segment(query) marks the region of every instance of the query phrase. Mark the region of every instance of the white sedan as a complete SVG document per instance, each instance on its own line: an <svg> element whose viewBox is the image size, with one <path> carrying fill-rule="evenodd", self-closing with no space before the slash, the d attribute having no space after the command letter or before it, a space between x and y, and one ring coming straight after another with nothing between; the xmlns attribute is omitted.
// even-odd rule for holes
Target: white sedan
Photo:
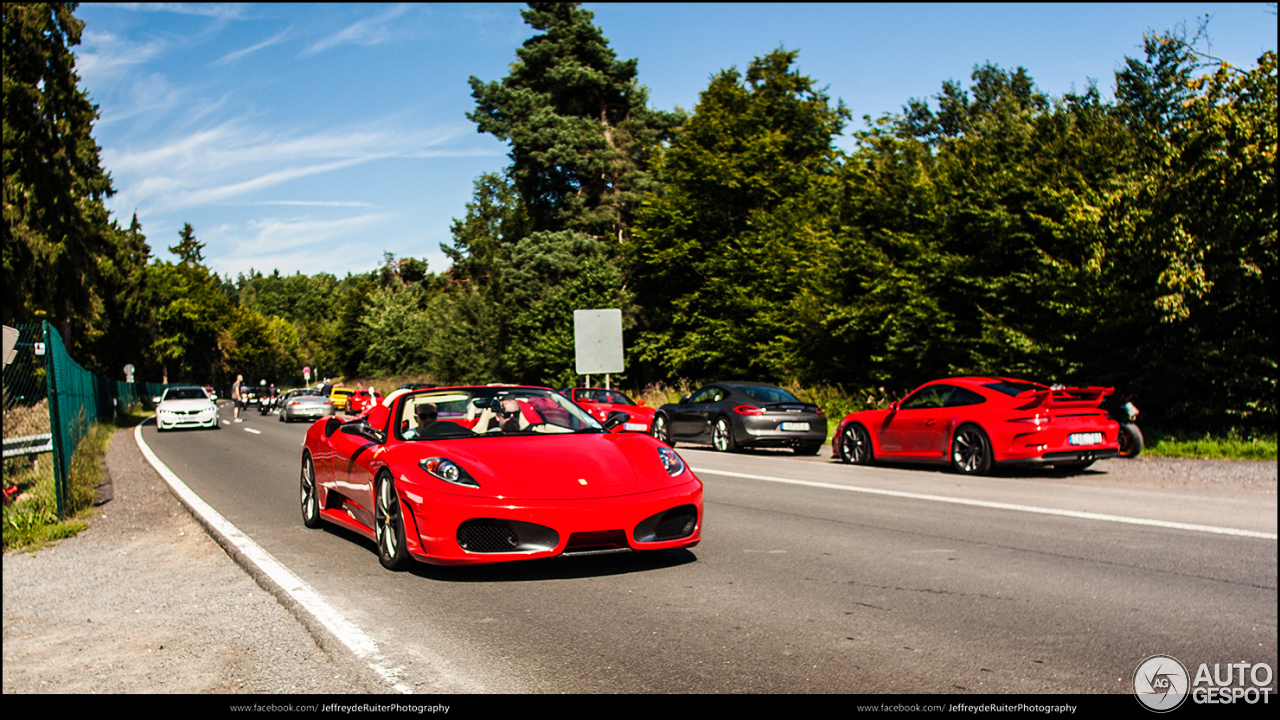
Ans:
<svg viewBox="0 0 1280 720"><path fill-rule="evenodd" d="M169 387L157 401L156 421L158 430L162 431L182 427L201 427L218 429L220 425L216 405L204 388L196 386Z"/></svg>

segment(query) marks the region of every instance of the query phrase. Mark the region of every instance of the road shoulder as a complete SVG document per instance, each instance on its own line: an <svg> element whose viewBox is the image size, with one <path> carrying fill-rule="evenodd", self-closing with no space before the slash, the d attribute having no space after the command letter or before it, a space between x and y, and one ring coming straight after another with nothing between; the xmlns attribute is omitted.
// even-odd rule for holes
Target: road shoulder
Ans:
<svg viewBox="0 0 1280 720"><path fill-rule="evenodd" d="M127 429L114 435L105 461L115 499L102 506L84 533L34 553L7 553L3 559L3 692L8 693L347 693L389 692L387 684L374 682L368 669L338 648L328 653L302 623L237 565L171 493L165 482L146 462Z"/></svg>

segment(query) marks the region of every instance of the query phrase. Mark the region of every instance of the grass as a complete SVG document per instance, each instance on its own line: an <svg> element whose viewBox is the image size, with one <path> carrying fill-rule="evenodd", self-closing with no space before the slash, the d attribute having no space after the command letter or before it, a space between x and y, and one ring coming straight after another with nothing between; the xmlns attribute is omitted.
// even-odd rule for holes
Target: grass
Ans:
<svg viewBox="0 0 1280 720"><path fill-rule="evenodd" d="M1207 433L1198 437L1181 436L1174 434L1165 434L1153 431L1148 438L1144 454L1163 457L1263 461L1277 461L1277 437L1256 436L1246 437L1234 431L1222 436L1215 437Z"/></svg>
<svg viewBox="0 0 1280 720"><path fill-rule="evenodd" d="M20 490L14 501L3 506L3 550L35 550L62 539L74 536L85 529L94 512L93 504L97 495L97 488L103 481L103 464L110 441L116 430L138 424L145 417L134 413L122 414L115 422L101 422L93 426L81 441L71 459L69 478L70 491L66 503L66 519L58 519L52 456L47 453L36 457L34 461L25 457L11 458L4 461L4 476L6 485L12 480Z"/></svg>

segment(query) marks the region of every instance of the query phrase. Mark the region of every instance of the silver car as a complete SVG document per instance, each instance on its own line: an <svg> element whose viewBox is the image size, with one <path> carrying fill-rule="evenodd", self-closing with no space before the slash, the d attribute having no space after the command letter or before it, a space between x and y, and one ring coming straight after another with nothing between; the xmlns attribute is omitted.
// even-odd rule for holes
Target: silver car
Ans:
<svg viewBox="0 0 1280 720"><path fill-rule="evenodd" d="M335 414L334 404L330 398L320 395L320 389L300 389L289 391L279 400L279 421L284 422L292 422L296 420L312 420L322 417L331 416Z"/></svg>

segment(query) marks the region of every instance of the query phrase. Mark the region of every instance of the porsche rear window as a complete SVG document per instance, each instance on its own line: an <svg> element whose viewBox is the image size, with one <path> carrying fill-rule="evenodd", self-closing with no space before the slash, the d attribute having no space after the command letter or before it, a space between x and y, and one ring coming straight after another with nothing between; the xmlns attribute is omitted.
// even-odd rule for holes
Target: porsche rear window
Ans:
<svg viewBox="0 0 1280 720"><path fill-rule="evenodd" d="M1028 391L1036 391L1045 389L1037 385L1031 383L1027 383L1010 381L1001 381L997 382L984 384L984 387L1003 393L1010 396L1016 396L1021 393Z"/></svg>
<svg viewBox="0 0 1280 720"><path fill-rule="evenodd" d="M796 403L801 402L790 393L780 388L767 386L733 386L738 390L754 400L764 403L785 402L790 402Z"/></svg>

